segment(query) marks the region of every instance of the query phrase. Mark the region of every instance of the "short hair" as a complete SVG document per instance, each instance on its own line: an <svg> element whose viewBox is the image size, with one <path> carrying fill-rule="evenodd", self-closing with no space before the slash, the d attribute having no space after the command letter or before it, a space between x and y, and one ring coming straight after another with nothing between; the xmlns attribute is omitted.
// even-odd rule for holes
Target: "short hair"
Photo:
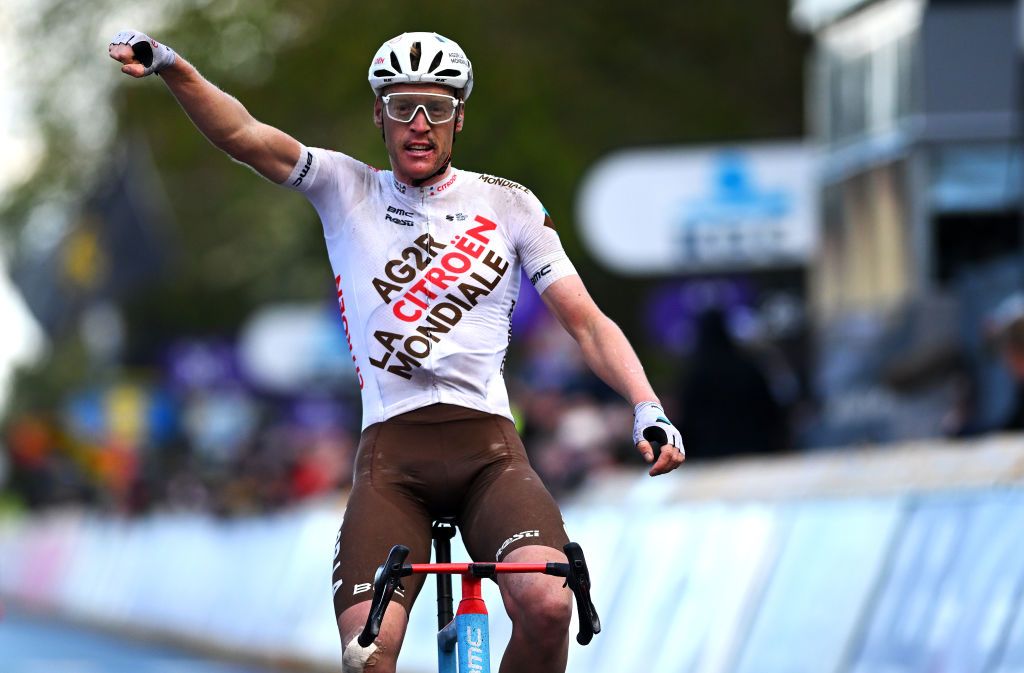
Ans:
<svg viewBox="0 0 1024 673"><path fill-rule="evenodd" d="M421 56L421 46L420 42L415 42L411 45L410 54L410 58L411 66L414 71L418 69Z"/></svg>

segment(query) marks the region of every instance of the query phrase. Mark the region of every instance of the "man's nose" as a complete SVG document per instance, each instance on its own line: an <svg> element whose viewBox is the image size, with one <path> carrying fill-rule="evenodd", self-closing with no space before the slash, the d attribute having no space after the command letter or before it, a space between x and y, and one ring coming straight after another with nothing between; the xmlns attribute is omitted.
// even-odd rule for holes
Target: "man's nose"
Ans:
<svg viewBox="0 0 1024 673"><path fill-rule="evenodd" d="M411 129L416 131L423 132L429 131L431 127L429 121L426 116L425 110L421 107L416 110L416 111L410 125Z"/></svg>

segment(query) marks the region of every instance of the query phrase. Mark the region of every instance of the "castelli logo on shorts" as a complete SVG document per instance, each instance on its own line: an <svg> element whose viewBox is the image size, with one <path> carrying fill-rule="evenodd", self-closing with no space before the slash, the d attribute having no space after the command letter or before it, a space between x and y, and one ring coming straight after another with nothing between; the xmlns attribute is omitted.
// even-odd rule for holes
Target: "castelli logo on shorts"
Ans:
<svg viewBox="0 0 1024 673"><path fill-rule="evenodd" d="M526 538L536 538L540 536L539 530L528 530L517 533L505 540L499 548L496 554L496 560L500 560L501 557L505 549L513 543Z"/></svg>

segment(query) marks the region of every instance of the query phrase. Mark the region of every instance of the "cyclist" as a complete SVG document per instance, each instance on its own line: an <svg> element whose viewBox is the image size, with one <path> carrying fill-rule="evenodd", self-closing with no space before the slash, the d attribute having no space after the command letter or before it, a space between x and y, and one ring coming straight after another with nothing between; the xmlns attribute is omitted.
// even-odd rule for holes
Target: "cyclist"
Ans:
<svg viewBox="0 0 1024 673"><path fill-rule="evenodd" d="M379 639L367 649L355 641L367 618L374 570L395 542L411 547L409 563L428 562L431 518L456 516L469 553L478 561L537 562L566 561L561 549L567 540L558 508L530 466L513 424L501 371L522 267L550 310L578 342L589 367L634 405L634 442L655 476L671 471L685 460L678 431L666 418L636 356L620 329L596 307L564 252L547 213L530 190L510 180L456 169L450 164L455 137L463 128L466 103L474 86L471 62L458 44L434 33L406 33L384 43L371 60L368 79L375 95L373 114L390 157L391 171L378 170L338 152L304 146L288 134L256 121L238 101L213 85L172 49L134 30L117 34L107 50L133 78L158 73L197 127L216 146L274 182L304 194L320 214L348 340L362 392L363 420L353 486L334 551L334 600L346 671L394 671L410 608L423 581L409 578L385 618ZM502 576L499 587L514 628L500 671L565 671L572 596L557 578L531 574ZM665 445L657 461L643 432L652 430Z"/></svg>

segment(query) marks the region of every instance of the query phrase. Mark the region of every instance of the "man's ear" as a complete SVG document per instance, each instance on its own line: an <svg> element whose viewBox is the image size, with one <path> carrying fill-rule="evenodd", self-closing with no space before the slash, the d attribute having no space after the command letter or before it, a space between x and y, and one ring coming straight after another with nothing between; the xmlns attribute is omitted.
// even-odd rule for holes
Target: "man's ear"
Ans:
<svg viewBox="0 0 1024 673"><path fill-rule="evenodd" d="M382 119L383 109L381 97L377 97L374 104L374 110L373 114L374 118L374 123L377 128L383 128L383 117Z"/></svg>
<svg viewBox="0 0 1024 673"><path fill-rule="evenodd" d="M458 133L462 131L464 124L464 114L462 106L460 106L456 119L455 132Z"/></svg>

